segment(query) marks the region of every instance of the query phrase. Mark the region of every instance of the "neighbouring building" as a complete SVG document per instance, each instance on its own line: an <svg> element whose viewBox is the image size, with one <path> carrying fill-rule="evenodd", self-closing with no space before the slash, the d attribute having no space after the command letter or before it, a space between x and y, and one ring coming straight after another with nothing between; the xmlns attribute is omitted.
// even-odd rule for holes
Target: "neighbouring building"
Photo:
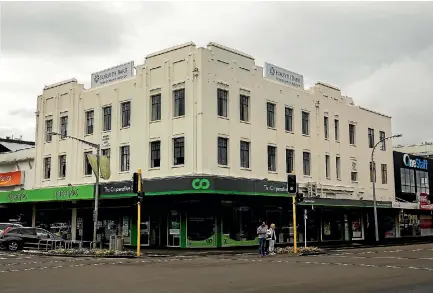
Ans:
<svg viewBox="0 0 433 293"><path fill-rule="evenodd" d="M256 227L260 221L277 224L277 243L293 242L292 200L287 191L286 174L296 172L300 190L306 198L298 212L299 239L312 242L368 240L373 234L372 173L370 169L370 154L376 142L391 135L391 117L356 105L353 99L343 95L337 87L321 82L304 90L303 76L268 63L263 67L256 64L253 56L210 42L206 48L196 47L195 43L188 43L147 55L144 63L136 66L131 62L92 74L92 86L88 89L73 79L46 86L37 100L36 142L34 200L29 195L26 201L35 203L37 224L64 223L72 228L71 238L89 240L92 234L93 187L95 180L86 154L96 151L91 147L69 137L74 137L101 145L103 155L110 159L111 179L103 180L100 194L99 237L106 243L113 234L123 235L127 245L136 245L137 232L135 199L131 186L132 173L141 168L143 172L145 196L142 207L141 242L143 246L194 247L218 247L256 245ZM380 216L391 213L394 199L393 154L391 142L386 140L375 152L377 196ZM305 237L303 226L304 209L308 212L307 233Z"/></svg>
<svg viewBox="0 0 433 293"><path fill-rule="evenodd" d="M432 158L433 156L433 143L431 142L424 142L420 144L406 145L400 145L394 146L394 150L398 152L406 153L418 156L424 156L422 157Z"/></svg>

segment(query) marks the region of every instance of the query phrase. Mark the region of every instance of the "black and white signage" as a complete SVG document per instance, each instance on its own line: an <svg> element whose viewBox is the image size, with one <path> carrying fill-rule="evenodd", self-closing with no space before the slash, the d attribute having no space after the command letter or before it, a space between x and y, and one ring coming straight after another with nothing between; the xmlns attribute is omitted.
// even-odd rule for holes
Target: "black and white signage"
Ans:
<svg viewBox="0 0 433 293"><path fill-rule="evenodd" d="M271 79L279 82L304 89L304 85L303 76L294 72L284 69L269 63L265 63L264 70L264 74L265 78Z"/></svg>
<svg viewBox="0 0 433 293"><path fill-rule="evenodd" d="M130 62L123 64L110 68L91 74L91 88L96 87L104 85L113 82L129 78L135 75L134 68L134 61L130 61Z"/></svg>

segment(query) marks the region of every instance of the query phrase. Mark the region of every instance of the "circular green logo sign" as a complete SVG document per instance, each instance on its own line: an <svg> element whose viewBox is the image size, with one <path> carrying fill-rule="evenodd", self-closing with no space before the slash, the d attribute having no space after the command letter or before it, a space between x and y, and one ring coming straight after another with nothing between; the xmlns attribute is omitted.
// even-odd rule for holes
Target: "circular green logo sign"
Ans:
<svg viewBox="0 0 433 293"><path fill-rule="evenodd" d="M200 190L205 190L209 188L210 186L210 181L208 179L202 178L204 179L197 179L199 178L192 180L192 188L197 190L202 189Z"/></svg>

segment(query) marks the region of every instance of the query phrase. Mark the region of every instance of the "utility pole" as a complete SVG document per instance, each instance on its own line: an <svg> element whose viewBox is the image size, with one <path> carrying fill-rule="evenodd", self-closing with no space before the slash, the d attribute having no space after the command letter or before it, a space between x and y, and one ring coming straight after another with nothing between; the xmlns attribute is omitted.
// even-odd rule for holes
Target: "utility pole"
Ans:
<svg viewBox="0 0 433 293"><path fill-rule="evenodd" d="M307 245L307 210L305 207L304 212L304 246L306 249Z"/></svg>

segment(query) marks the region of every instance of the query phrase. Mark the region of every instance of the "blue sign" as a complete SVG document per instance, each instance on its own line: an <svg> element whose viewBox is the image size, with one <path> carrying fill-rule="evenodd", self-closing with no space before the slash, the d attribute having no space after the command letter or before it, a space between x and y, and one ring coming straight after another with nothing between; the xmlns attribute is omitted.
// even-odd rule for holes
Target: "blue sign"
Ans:
<svg viewBox="0 0 433 293"><path fill-rule="evenodd" d="M428 160L426 159L411 159L409 155L408 154L404 154L403 157L403 161L404 165L408 167L426 170L428 169Z"/></svg>

